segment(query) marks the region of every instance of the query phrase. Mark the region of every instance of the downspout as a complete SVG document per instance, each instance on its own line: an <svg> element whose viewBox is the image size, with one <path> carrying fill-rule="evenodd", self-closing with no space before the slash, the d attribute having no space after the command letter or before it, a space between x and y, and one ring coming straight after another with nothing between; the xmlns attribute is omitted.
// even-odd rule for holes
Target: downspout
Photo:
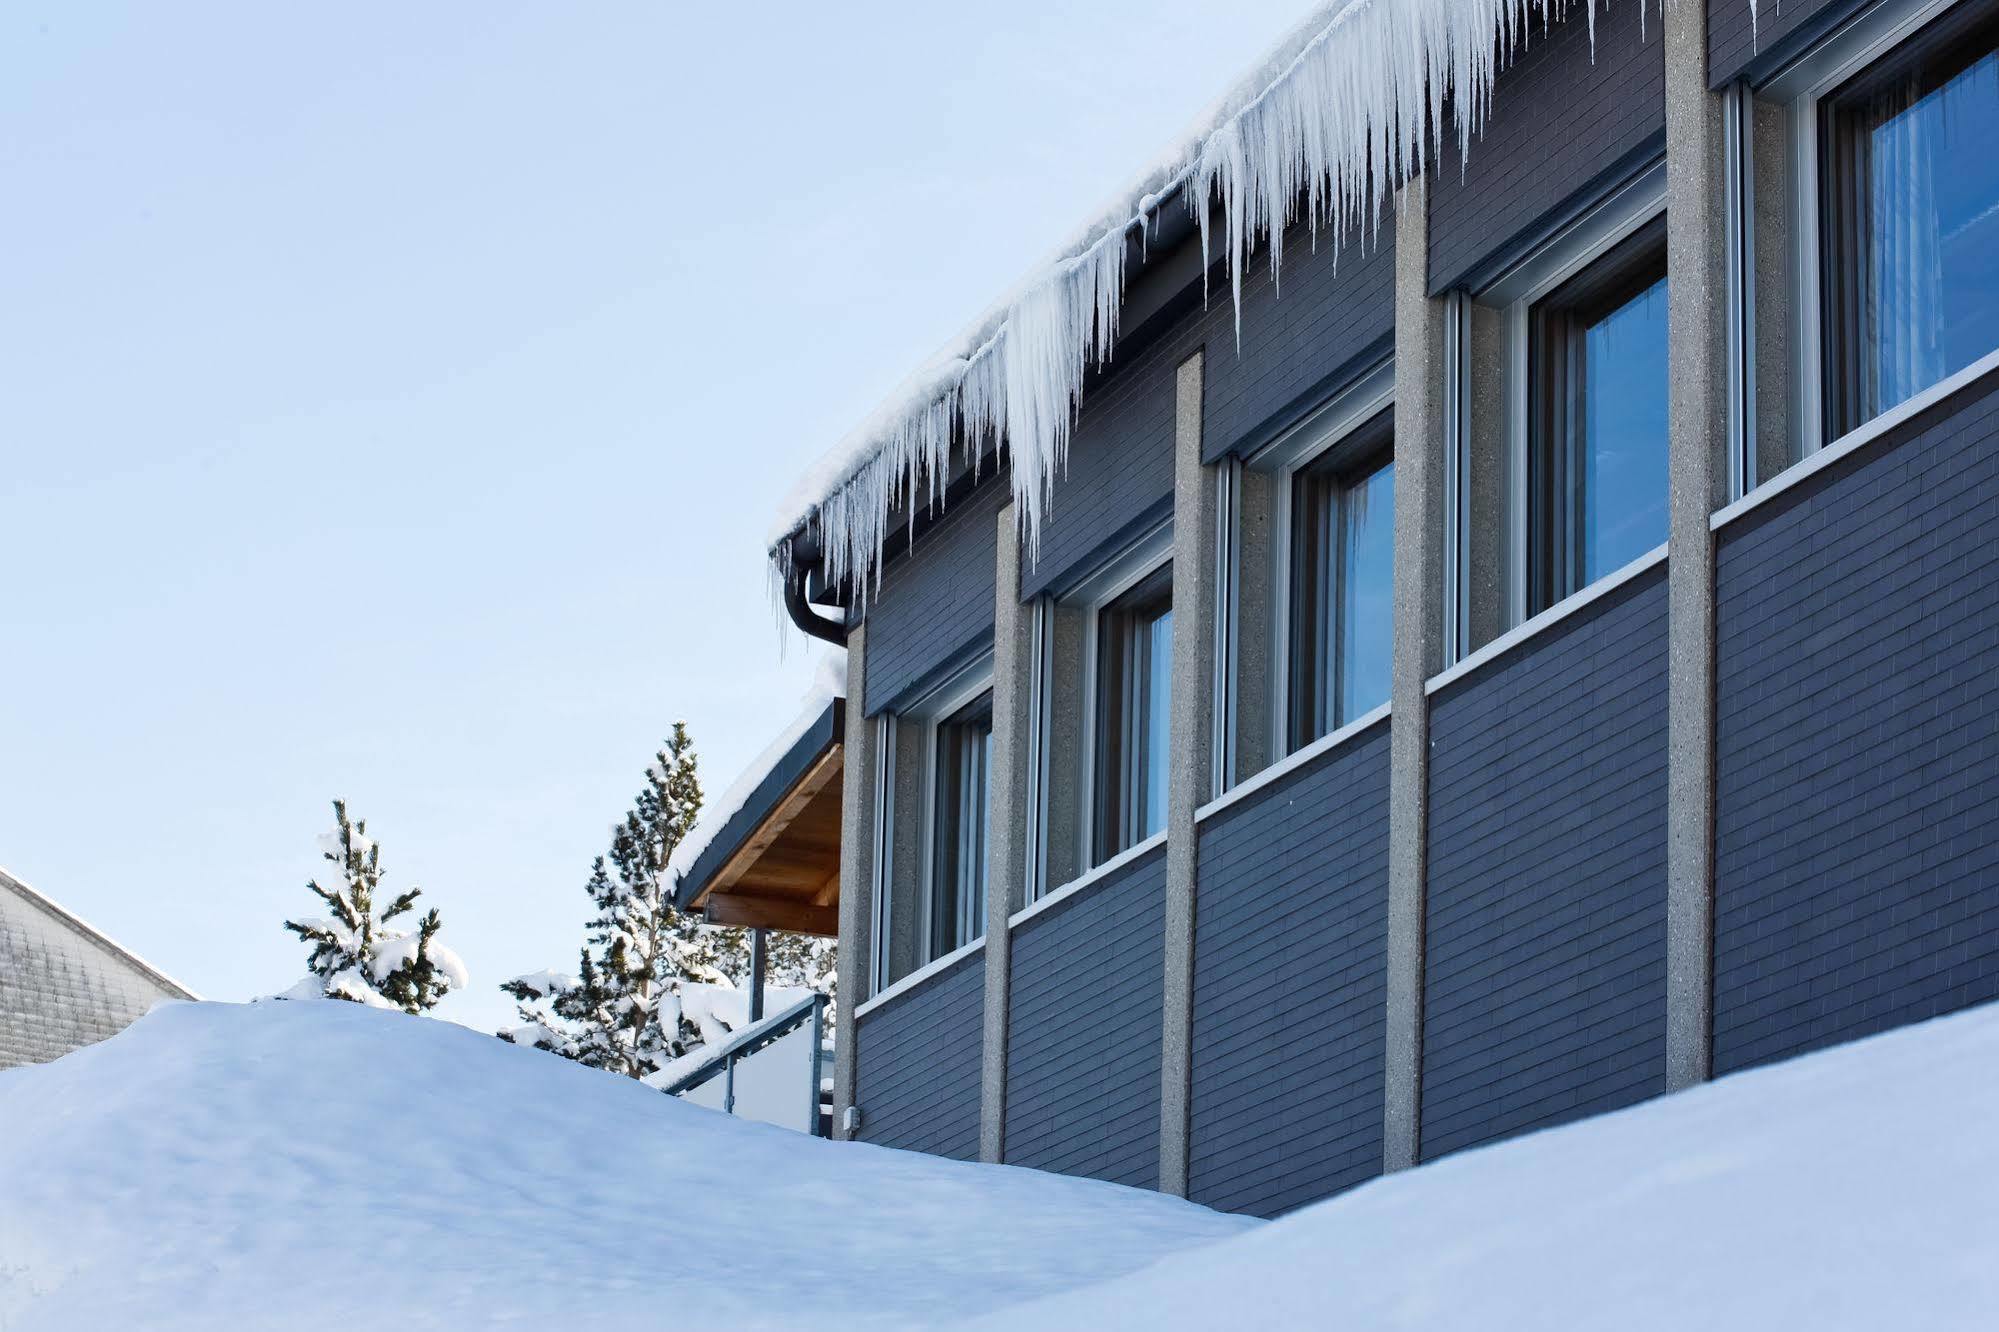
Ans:
<svg viewBox="0 0 1999 1332"><path fill-rule="evenodd" d="M848 636L848 627L843 620L823 616L813 609L806 596L805 590L809 573L820 564L823 557L816 539L801 531L789 538L790 556L789 572L783 583L783 598L786 611L794 624L810 636L844 647Z"/></svg>

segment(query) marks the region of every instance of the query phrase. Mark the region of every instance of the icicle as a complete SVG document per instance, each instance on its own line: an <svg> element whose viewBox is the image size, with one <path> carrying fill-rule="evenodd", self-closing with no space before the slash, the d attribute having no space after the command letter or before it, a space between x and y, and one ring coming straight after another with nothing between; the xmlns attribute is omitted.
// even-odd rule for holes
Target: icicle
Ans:
<svg viewBox="0 0 1999 1332"><path fill-rule="evenodd" d="M925 481L931 506L941 505L955 438L975 468L986 442L1003 443L1011 464L1011 485L1028 559L1035 558L1046 500L1065 466L1086 372L1112 355L1124 290L1126 245L1133 226L1149 255L1151 214L1177 188L1198 223L1204 290L1217 243L1227 258L1239 348L1244 274L1257 243L1267 244L1273 285L1281 278L1284 229L1294 221L1329 230L1336 263L1343 237L1365 225L1377 240L1384 206L1396 185L1425 170L1442 145L1447 109L1465 163L1472 139L1489 117L1496 76L1533 34L1536 7L1542 35L1569 16L1570 0L1345 0L1323 8L1288 37L1271 61L1119 209L1084 233L1064 258L985 318L960 344L965 349L928 367L806 479L771 537L775 593L790 571L789 534L806 527L818 537L829 583L851 582L863 602L879 580L887 527L899 493L912 510ZM1594 59L1596 0L1573 0L1585 9ZM1210 199L1220 202L1221 235L1211 238Z"/></svg>

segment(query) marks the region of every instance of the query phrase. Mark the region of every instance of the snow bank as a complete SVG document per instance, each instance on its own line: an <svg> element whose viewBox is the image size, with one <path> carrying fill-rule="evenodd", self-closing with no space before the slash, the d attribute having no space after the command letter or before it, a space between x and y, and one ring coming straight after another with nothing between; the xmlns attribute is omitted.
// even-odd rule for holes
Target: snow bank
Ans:
<svg viewBox="0 0 1999 1332"><path fill-rule="evenodd" d="M781 508L770 534L775 577L790 574L787 535L803 526L818 532L831 580L854 579L862 594L879 561L893 505L939 499L955 437L975 462L986 443L1005 440L1019 519L1030 554L1035 550L1044 500L1063 466L1085 372L1111 358L1123 296L1127 238L1150 236L1157 207L1177 188L1199 224L1204 255L1221 240L1240 317L1241 282L1256 242L1267 239L1273 275L1281 272L1283 226L1301 218L1335 245L1363 225L1378 226L1389 191L1426 167L1446 123L1453 124L1465 152L1489 113L1495 76L1533 31L1583 8L1594 36L1595 0L1335 0L1319 6L1087 226L911 378L804 476ZM1209 199L1220 202L1223 236L1210 236Z"/></svg>
<svg viewBox="0 0 1999 1332"><path fill-rule="evenodd" d="M1988 1329L1999 1325L1999 1026L1999 1006L1990 1006L1702 1087L1620 1113L1462 1155L1375 1183L1251 1233L1089 1289L1005 1310L981 1325L993 1328L1334 1328L1442 1332L1765 1330Z"/></svg>
<svg viewBox="0 0 1999 1332"><path fill-rule="evenodd" d="M337 1003L162 1006L113 1039L45 1065L0 1071L0 1326L9 1329L276 1327L349 1331L390 1320L399 1328L561 1327L816 1328L938 1326L982 1310L1125 1272L1249 1224L1142 1191L825 1141L728 1118L619 1079L446 1023Z"/></svg>

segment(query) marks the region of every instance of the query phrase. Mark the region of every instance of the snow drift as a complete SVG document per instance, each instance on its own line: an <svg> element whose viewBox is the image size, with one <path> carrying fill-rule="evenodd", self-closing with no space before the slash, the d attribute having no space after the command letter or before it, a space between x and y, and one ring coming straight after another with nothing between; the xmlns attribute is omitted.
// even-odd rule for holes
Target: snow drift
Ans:
<svg viewBox="0 0 1999 1332"><path fill-rule="evenodd" d="M981 1325L997 1328L1326 1328L1442 1332L1769 1330L1989 1329L1999 1325L1999 1020L1997 1004L1724 1080L1625 1111L1458 1156L1377 1182L1243 1236L1096 1287L1009 1309Z"/></svg>
<svg viewBox="0 0 1999 1332"><path fill-rule="evenodd" d="M721 1116L617 1078L445 1023L339 1003L164 1005L115 1038L47 1065L0 1072L0 1329L314 1327L614 1327L761 1328L934 1326L989 1308L1133 1269L1195 1241L1220 1238L1250 1223L1137 1190L824 1141Z"/></svg>

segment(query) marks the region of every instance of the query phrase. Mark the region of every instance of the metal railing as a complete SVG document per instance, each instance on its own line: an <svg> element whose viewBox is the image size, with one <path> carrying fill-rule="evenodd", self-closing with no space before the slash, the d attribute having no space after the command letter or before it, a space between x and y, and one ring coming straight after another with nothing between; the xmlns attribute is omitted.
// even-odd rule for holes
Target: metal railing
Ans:
<svg viewBox="0 0 1999 1332"><path fill-rule="evenodd" d="M714 1047L700 1064L660 1089L670 1095L682 1095L719 1077L724 1079L723 1111L735 1113L735 1074L737 1065L810 1023L811 1056L808 1060L808 1132L813 1136L828 1136L825 1125L826 1112L822 1092L826 1058L823 1048L828 995L814 993L780 1012L733 1033L728 1040Z"/></svg>

